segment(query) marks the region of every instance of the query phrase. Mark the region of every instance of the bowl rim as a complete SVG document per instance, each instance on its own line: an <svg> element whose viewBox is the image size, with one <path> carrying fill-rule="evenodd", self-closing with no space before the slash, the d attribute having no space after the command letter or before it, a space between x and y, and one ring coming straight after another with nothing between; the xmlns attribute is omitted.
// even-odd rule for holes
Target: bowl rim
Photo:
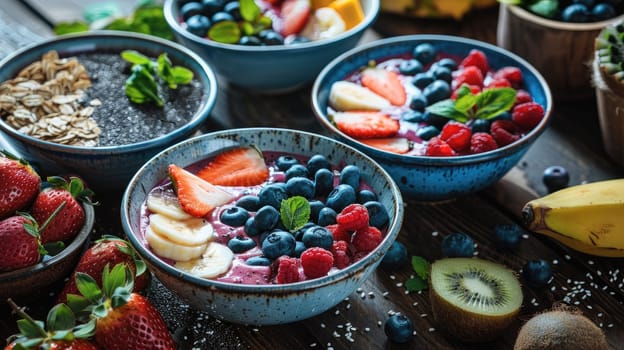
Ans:
<svg viewBox="0 0 624 350"><path fill-rule="evenodd" d="M518 55L494 45L474 39L448 35L430 34L411 34L376 40L349 50L332 60L319 74L315 80L311 92L312 109L316 118L326 130L344 139L378 158L383 158L384 162L413 163L423 164L431 166L442 166L470 164L492 160L507 154L513 153L529 144L545 130L550 121L552 113L553 100L549 86L544 77L529 63ZM325 112L320 109L319 95L321 84L328 74L338 66L351 57L388 45L415 42L446 42L471 45L475 48L480 47L509 56L533 74L544 91L545 103L544 109L545 114L539 124L517 141L494 150L476 154L447 157L416 155L402 155L378 149L364 144L342 132L331 123Z"/></svg>
<svg viewBox="0 0 624 350"><path fill-rule="evenodd" d="M542 26L554 29L569 31L585 31L600 30L612 22L624 19L624 14L605 20L594 22L588 22L582 23L558 21L539 16L518 5L508 4L501 3L501 7L506 7L516 16L529 22L533 22Z"/></svg>
<svg viewBox="0 0 624 350"><path fill-rule="evenodd" d="M87 32L67 34L54 37L34 43L22 48L0 60L0 69L10 62L16 60L23 54L31 50L46 47L53 49L56 45L66 42L87 42L93 38L110 38L114 43L119 39L129 39L143 41L170 51L178 51L196 63L200 68L197 73L205 75L208 86L200 86L202 90L208 89L208 94L204 93L205 102L199 110L195 111L190 121L178 128L164 135L139 142L112 146L84 146L66 145L36 138L22 133L8 125L4 120L0 117L0 131L29 144L40 144L52 151L85 154L118 154L130 151L138 151L159 146L175 135L182 134L198 127L209 117L216 101L218 90L216 74L207 63L191 50L172 41L149 35L131 32L108 30L95 30ZM85 52L98 52L93 48ZM202 118L197 117L205 113L206 117Z"/></svg>
<svg viewBox="0 0 624 350"><path fill-rule="evenodd" d="M293 129L260 127L250 127L218 131L193 137L178 143L160 152L145 163L134 175L123 194L120 208L122 225L129 242L149 265L155 265L159 271L171 277L183 279L185 283L191 283L198 287L214 289L237 293L258 294L267 293L286 294L299 291L304 291L330 285L362 273L364 269L380 260L399 235L403 221L404 212L402 195L397 185L386 170L370 157L362 152L350 146L332 138L317 134ZM216 139L229 135L238 135L242 132L265 132L267 131L298 135L303 135L339 145L361 157L374 166L390 187L394 200L396 209L381 243L374 251L368 253L366 257L333 274L319 278L286 284L275 284L259 285L231 283L197 277L178 269L159 258L137 239L136 233L131 229L129 214L126 210L129 206L129 197L137 186L140 176L150 165L156 159L178 148L182 148L189 144L206 139Z"/></svg>
<svg viewBox="0 0 624 350"><path fill-rule="evenodd" d="M380 0L369 0L371 7L369 12L365 14L365 18L354 27L332 38L308 42L295 45L278 45L256 46L248 46L236 44L229 44L216 42L211 40L202 38L190 33L184 29L174 15L174 7L178 2L178 0L165 0L163 8L166 21L171 29L178 35L199 45L206 45L211 48L217 49L217 48L229 51L240 52L241 54L254 52L271 53L282 53L286 51L291 54L294 51L305 51L311 49L321 48L328 46L345 38L350 37L365 30L373 24L380 12Z"/></svg>
<svg viewBox="0 0 624 350"><path fill-rule="evenodd" d="M81 203L85 213L85 221L81 229L76 235L69 245L62 249L62 251L45 261L41 260L36 264L19 269L6 272L0 272L0 280L5 282L20 279L33 274L36 273L45 271L61 263L68 256L83 248L90 240L90 235L95 223L95 211L92 205L85 203Z"/></svg>

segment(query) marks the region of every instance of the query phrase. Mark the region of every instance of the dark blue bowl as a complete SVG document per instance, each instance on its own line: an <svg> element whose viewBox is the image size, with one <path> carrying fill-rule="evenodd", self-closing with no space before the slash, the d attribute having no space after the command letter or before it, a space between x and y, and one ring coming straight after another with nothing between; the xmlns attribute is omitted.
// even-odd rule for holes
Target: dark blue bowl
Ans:
<svg viewBox="0 0 624 350"><path fill-rule="evenodd" d="M315 81L312 92L313 109L318 120L332 135L357 148L370 156L383 166L397 183L405 197L423 201L436 201L445 200L476 192L490 186L501 178L518 162L538 136L545 130L551 118L552 100L550 89L541 74L526 61L514 54L487 43L460 37L437 35L409 35L380 40L358 47L343 54L332 61L320 74ZM327 116L329 92L333 83L344 79L372 60L380 60L412 53L414 46L425 42L430 43L436 47L438 51L455 56L465 57L471 49L478 49L484 52L492 69L508 66L515 66L521 69L524 77L524 87L532 96L535 101L544 107L545 116L537 126L518 141L495 150L478 154L452 157L435 157L400 155L380 150L366 145L343 133L329 120Z"/></svg>

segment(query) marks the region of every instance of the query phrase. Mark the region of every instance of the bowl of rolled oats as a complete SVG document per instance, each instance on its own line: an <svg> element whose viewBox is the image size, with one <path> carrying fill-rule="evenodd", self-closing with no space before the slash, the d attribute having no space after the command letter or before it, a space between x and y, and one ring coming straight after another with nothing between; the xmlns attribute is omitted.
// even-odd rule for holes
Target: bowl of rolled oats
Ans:
<svg viewBox="0 0 624 350"><path fill-rule="evenodd" d="M0 61L0 136L22 157L27 160L43 174L78 174L95 190L123 190L137 169L159 151L194 135L208 118L216 100L217 80L213 70L196 54L182 46L170 41L136 33L105 31L95 31L87 33L64 35L26 47Z"/></svg>

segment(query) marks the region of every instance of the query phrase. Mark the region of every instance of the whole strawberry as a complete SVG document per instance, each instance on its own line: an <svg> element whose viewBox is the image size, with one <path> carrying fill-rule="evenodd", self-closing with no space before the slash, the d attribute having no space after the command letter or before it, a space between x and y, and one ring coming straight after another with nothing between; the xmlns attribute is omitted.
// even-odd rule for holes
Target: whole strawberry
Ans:
<svg viewBox="0 0 624 350"><path fill-rule="evenodd" d="M0 221L0 272L10 271L36 264L40 259L41 255L46 253L41 244L39 239L38 226L35 220L27 214L21 212L20 215L13 216Z"/></svg>
<svg viewBox="0 0 624 350"><path fill-rule="evenodd" d="M44 244L49 242L62 241L68 241L75 237L82 227L85 220L85 214L81 202L91 204L90 197L94 194L91 190L84 188L83 181L76 177L72 177L68 183L63 177L54 176L46 178L51 187L44 188L38 195L33 204L31 212L33 217L39 222L44 222L61 203L65 203L64 207L52 222L41 233L41 240Z"/></svg>
<svg viewBox="0 0 624 350"><path fill-rule="evenodd" d="M0 151L0 219L14 215L16 211L26 209L33 201L39 192L41 183L40 177L28 163L24 159L19 159L5 151Z"/></svg>
<svg viewBox="0 0 624 350"><path fill-rule="evenodd" d="M135 350L150 349L175 349L175 344L160 313L148 300L139 294L132 292L133 286L132 274L124 264L117 264L110 271L107 264L102 273L102 289L91 276L81 273L76 276L77 284L82 296L73 296L67 301L74 311L90 313L90 317L96 320L95 342L100 349L131 349Z"/></svg>
<svg viewBox="0 0 624 350"><path fill-rule="evenodd" d="M102 284L102 272L106 265L113 266L119 264L125 264L130 270L134 277L134 292L140 292L148 285L150 276L146 269L146 265L129 245L126 241L114 236L105 236L90 247L89 247L78 263L69 281L57 297L57 303L62 303L67 301L67 294L78 294L78 289L75 282L77 273L84 273L94 278L100 287Z"/></svg>

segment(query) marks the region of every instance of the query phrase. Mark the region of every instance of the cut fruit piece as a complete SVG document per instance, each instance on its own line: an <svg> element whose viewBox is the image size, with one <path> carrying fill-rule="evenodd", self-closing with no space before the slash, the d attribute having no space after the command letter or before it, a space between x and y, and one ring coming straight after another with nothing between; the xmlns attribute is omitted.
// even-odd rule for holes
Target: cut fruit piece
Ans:
<svg viewBox="0 0 624 350"><path fill-rule="evenodd" d="M310 19L303 30L301 34L306 37L312 40L320 40L334 37L346 31L346 27L345 23L339 14L334 9L326 7L317 9Z"/></svg>
<svg viewBox="0 0 624 350"><path fill-rule="evenodd" d="M189 214L196 217L204 217L216 207L229 203L234 199L233 195L223 190L200 178L186 170L174 164L169 164L169 175L172 181L177 194L179 203L182 209Z"/></svg>
<svg viewBox="0 0 624 350"><path fill-rule="evenodd" d="M187 261L195 259L201 256L206 250L208 244L203 244L195 246L190 246L180 245L173 242L155 232L148 226L145 232L145 238L154 253L163 258L170 259L176 261Z"/></svg>
<svg viewBox="0 0 624 350"><path fill-rule="evenodd" d="M484 342L492 340L500 335L513 323L520 309L523 297L520 284L514 272L503 266L492 262L474 258L448 258L436 261L431 265L430 282L430 298L434 317L437 324L457 339L466 342Z"/></svg>
<svg viewBox="0 0 624 350"><path fill-rule="evenodd" d="M175 267L196 276L204 278L214 278L219 276L228 271L232 263L234 256L233 252L226 246L222 244L214 242L210 242L204 254L200 258L189 261L176 263Z"/></svg>
<svg viewBox="0 0 624 350"><path fill-rule="evenodd" d="M344 21L346 25L346 29L348 30L356 26L365 19L365 15L359 0L336 0L327 5L332 8L341 16Z"/></svg>
<svg viewBox="0 0 624 350"><path fill-rule="evenodd" d="M177 198L174 193L169 193L163 191L159 192L152 192L148 195L147 202L147 207L151 212L160 214L169 217L173 219L181 220L185 220L193 218L193 216L187 213L181 208Z"/></svg>
<svg viewBox="0 0 624 350"><path fill-rule="evenodd" d="M209 164L198 172L197 176L214 185L229 186L253 186L262 184L269 178L269 170L262 155L261 151L254 147L242 147L225 151L216 156Z"/></svg>
<svg viewBox="0 0 624 350"><path fill-rule="evenodd" d="M311 13L311 5L309 0L285 0L282 4L281 9L281 13L283 20L283 26L280 33L285 37L290 35L297 34L303 29L306 24Z"/></svg>
<svg viewBox="0 0 624 350"><path fill-rule="evenodd" d="M212 225L207 221L201 218L193 218L185 220L176 220L160 214L153 214L149 216L149 226L154 232L167 239L177 244L189 246L194 246L204 244L213 238L214 232Z"/></svg>
<svg viewBox="0 0 624 350"><path fill-rule="evenodd" d="M397 137L395 138L382 138L368 139L364 139L358 140L361 142L369 146L385 151L399 154L403 154L407 153L410 149L410 143L408 139L404 138Z"/></svg>
<svg viewBox="0 0 624 350"><path fill-rule="evenodd" d="M363 70L361 79L362 85L366 87L375 93L387 99L393 105L398 106L402 106L406 103L407 95L404 87L396 72L386 70L386 69L376 67L374 68L367 68Z"/></svg>
<svg viewBox="0 0 624 350"><path fill-rule="evenodd" d="M362 111L354 112L337 112L332 116L333 120L339 130L350 136L358 139L377 138L382 138L394 136L398 131L400 127L399 122L388 115L383 113L377 112Z"/></svg>
<svg viewBox="0 0 624 350"><path fill-rule="evenodd" d="M346 81L339 81L334 83L333 83L330 91L329 102L331 107L339 111L364 110L373 110L377 111L391 106L391 104L388 100L365 87L355 83Z"/></svg>

